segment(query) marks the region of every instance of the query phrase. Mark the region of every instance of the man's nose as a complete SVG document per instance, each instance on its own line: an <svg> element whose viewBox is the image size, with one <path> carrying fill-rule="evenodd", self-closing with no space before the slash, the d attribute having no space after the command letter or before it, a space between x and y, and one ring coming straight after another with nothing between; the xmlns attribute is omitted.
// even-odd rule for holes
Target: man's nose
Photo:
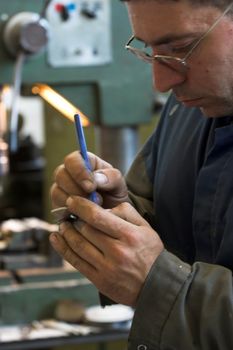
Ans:
<svg viewBox="0 0 233 350"><path fill-rule="evenodd" d="M154 85L156 90L160 92L166 92L181 84L186 80L186 76L182 73L178 72L172 68L165 65L161 63L155 61L153 64L153 79Z"/></svg>

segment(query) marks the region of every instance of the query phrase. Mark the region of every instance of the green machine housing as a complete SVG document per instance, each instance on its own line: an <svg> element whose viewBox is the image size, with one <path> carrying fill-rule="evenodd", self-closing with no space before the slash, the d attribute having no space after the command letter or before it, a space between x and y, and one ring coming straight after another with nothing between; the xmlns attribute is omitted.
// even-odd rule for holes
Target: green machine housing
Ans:
<svg viewBox="0 0 233 350"><path fill-rule="evenodd" d="M46 49L43 53L29 59L24 66L22 79L24 85L30 85L41 82L54 87L84 112L94 124L110 126L136 125L151 120L151 106L153 99L150 74L150 68L125 51L124 46L131 33L125 6L118 0L70 0L51 1L45 15L50 27L50 38ZM3 37L4 26L11 16L23 12L33 12L40 13L45 1L41 0L34 1L30 0L1 0L1 10L0 33ZM1 84L12 82L14 60L10 57L1 39L0 44ZM57 7L62 4L75 4L77 15L72 14L72 10L69 18L64 19ZM98 5L95 17L84 13L85 6ZM97 55L101 56L100 60L94 59ZM84 9L78 11L83 3ZM61 48L56 49L59 43Z"/></svg>
<svg viewBox="0 0 233 350"><path fill-rule="evenodd" d="M49 37L47 46L45 50L28 58L23 66L22 75L22 84L24 93L29 93L31 87L36 83L46 83L59 92L82 111L91 121L93 128L87 128L86 133L88 149L93 151L125 172L137 150L137 132L140 125L150 121L153 113L154 97L151 78L151 68L126 51L124 45L132 33L129 22L125 5L119 0L51 0L44 14L49 26ZM72 123L60 117L54 109L45 104L46 146L44 151L47 164L45 176L45 192L49 188L54 168L63 161L64 156L77 147ZM45 4L46 0L1 0L0 37L3 38L5 29L12 16L24 12L41 14ZM0 40L0 63L1 71L0 84L12 84L15 59L9 53L3 40Z"/></svg>
<svg viewBox="0 0 233 350"><path fill-rule="evenodd" d="M22 73L22 86L21 93L30 95L32 86L37 83L47 84L64 96L87 115L90 119L92 127L85 130L88 147L91 151L95 151L95 127L107 130L112 138L111 130L135 129L141 124L151 121L154 98L150 74L150 67L139 61L124 50L124 46L131 33L130 27L125 6L119 0L52 0L43 14L49 25L49 37L47 46L44 51L28 57L23 66ZM36 318L52 316L48 311L50 304L52 309L57 298L77 295L86 297L88 304L97 303L98 295L88 283L82 283L79 276L77 284L67 284L66 288L58 288L56 283L45 283L47 274L41 275L41 271L37 278L29 273L34 283L26 281L20 288L12 287L12 279L3 273L0 280L0 323L26 322ZM45 213L49 212L49 202L48 195L51 182L53 169L62 162L64 156L76 148L75 132L72 123L63 117L45 102L44 108L45 112L46 142L44 153L46 161L45 178ZM3 38L6 25L12 17L20 13L35 13L40 15L46 0L1 0L0 9L0 85L12 84L16 58L6 48ZM50 281L55 280L64 280L64 274L60 272L49 276ZM67 275L73 280L77 278L74 272ZM107 148L113 149L117 139L113 139L112 146ZM40 310L46 310L46 315L40 315ZM122 146L120 150L121 156L125 150ZM28 311L28 304L35 305ZM40 302L44 303L39 309ZM40 288L39 283L43 284Z"/></svg>

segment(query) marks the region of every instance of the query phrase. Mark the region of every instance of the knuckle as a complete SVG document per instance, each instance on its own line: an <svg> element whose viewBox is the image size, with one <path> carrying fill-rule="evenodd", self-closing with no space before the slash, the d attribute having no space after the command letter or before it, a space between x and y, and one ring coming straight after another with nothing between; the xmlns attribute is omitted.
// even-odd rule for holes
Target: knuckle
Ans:
<svg viewBox="0 0 233 350"><path fill-rule="evenodd" d="M68 260L70 260L71 254L70 248L68 246L64 246L61 248L61 252L64 258Z"/></svg>
<svg viewBox="0 0 233 350"><path fill-rule="evenodd" d="M84 179L89 178L91 177L90 173L87 169L85 165L84 161L80 153L81 152L76 151L66 156L64 160L64 170L65 168L67 174L77 182L81 181Z"/></svg>
<svg viewBox="0 0 233 350"><path fill-rule="evenodd" d="M55 177L55 181L59 186L65 176L66 175L66 171L64 167L60 167L59 171L57 172Z"/></svg>
<svg viewBox="0 0 233 350"><path fill-rule="evenodd" d="M68 195L63 191L55 184L51 187L50 194L51 201L53 206L61 206L65 205L66 201L68 197Z"/></svg>
<svg viewBox="0 0 233 350"><path fill-rule="evenodd" d="M69 172L74 172L75 170L75 174L80 172L81 168L82 160L82 156L81 158L80 152L76 151L75 152L68 154L64 159L64 168Z"/></svg>
<svg viewBox="0 0 233 350"><path fill-rule="evenodd" d="M69 230L68 230L64 232L64 237L66 241L67 241L69 245L71 250L76 253L79 254L84 250L85 250L86 243L81 234L80 234L77 230L73 236L72 232Z"/></svg>
<svg viewBox="0 0 233 350"><path fill-rule="evenodd" d="M80 263L79 259L75 259L74 262L71 263L71 264L75 269L80 271Z"/></svg>
<svg viewBox="0 0 233 350"><path fill-rule="evenodd" d="M85 242L82 238L81 235L77 234L77 238L76 239L73 243L72 248L75 252L80 252L84 250L85 246Z"/></svg>
<svg viewBox="0 0 233 350"><path fill-rule="evenodd" d="M86 242L84 240L80 239L77 243L76 241L75 247L75 251L79 253L80 254L84 252L85 252L86 248Z"/></svg>
<svg viewBox="0 0 233 350"><path fill-rule="evenodd" d="M123 177L121 171L118 169L115 168L113 169L116 180L121 180Z"/></svg>
<svg viewBox="0 0 233 350"><path fill-rule="evenodd" d="M94 226L100 223L104 222L103 214L93 208L93 210L91 207L90 211L91 221L93 223L93 227Z"/></svg>
<svg viewBox="0 0 233 350"><path fill-rule="evenodd" d="M50 196L51 200L54 205L58 202L59 202L59 197L58 192L59 192L56 184L53 184L50 190Z"/></svg>
<svg viewBox="0 0 233 350"><path fill-rule="evenodd" d="M77 258L73 252L70 248L65 248L63 253L62 255L65 260L71 264L74 268L78 269L78 260Z"/></svg>
<svg viewBox="0 0 233 350"><path fill-rule="evenodd" d="M57 186L55 183L53 184L52 185L50 189L50 198L54 198L56 196Z"/></svg>
<svg viewBox="0 0 233 350"><path fill-rule="evenodd" d="M58 165L54 171L53 176L55 182L58 175L60 172L64 167L63 165L59 165L59 167Z"/></svg>
<svg viewBox="0 0 233 350"><path fill-rule="evenodd" d="M116 260L117 264L116 264L118 268L122 266L125 266L125 264L128 259L128 255L126 250L121 247L118 247L116 256Z"/></svg>
<svg viewBox="0 0 233 350"><path fill-rule="evenodd" d="M127 211L131 209L131 205L129 203L125 202L121 203L118 205L118 206L120 210L126 211L127 209Z"/></svg>
<svg viewBox="0 0 233 350"><path fill-rule="evenodd" d="M70 163L73 162L74 159L78 152L74 151L76 152L69 153L69 154L65 156L64 160L64 164L65 166L69 166Z"/></svg>

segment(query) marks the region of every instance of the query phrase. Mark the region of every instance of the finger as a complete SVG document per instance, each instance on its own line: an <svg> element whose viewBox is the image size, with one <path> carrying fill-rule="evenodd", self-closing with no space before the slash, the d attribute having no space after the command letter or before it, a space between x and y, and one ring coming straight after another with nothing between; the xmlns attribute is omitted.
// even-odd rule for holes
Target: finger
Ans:
<svg viewBox="0 0 233 350"><path fill-rule="evenodd" d="M86 193L74 180L70 175L64 166L60 166L57 170L55 174L55 181L58 187L59 187L65 192L70 194L84 196Z"/></svg>
<svg viewBox="0 0 233 350"><path fill-rule="evenodd" d="M104 203L104 207L109 207L109 205L106 201L111 202L111 207L117 205L122 202L128 201L128 191L125 180L123 176L119 170L114 168L110 168L106 169L102 169L104 170L94 172L93 175L97 185L97 189L100 191L104 191L109 193Z"/></svg>
<svg viewBox="0 0 233 350"><path fill-rule="evenodd" d="M103 261L103 254L100 249L99 249L94 245L93 245L91 241L87 240L84 235L80 234L71 224L67 223L64 223L60 225L60 234L61 232L63 238L71 249L82 259L89 263L91 265L98 269Z"/></svg>
<svg viewBox="0 0 233 350"><path fill-rule="evenodd" d="M112 165L105 161L101 158L100 158L94 154L90 152L88 152L88 155L92 168L93 171L100 169L103 169L112 168Z"/></svg>
<svg viewBox="0 0 233 350"><path fill-rule="evenodd" d="M65 206L66 202L67 199L69 195L58 187L56 183L54 183L51 187L50 192L50 196L53 208L61 207Z"/></svg>
<svg viewBox="0 0 233 350"><path fill-rule="evenodd" d="M132 229L132 225L119 217L115 215L108 210L106 210L94 203L86 199L80 197L74 196L76 197L69 197L66 203L70 211L92 226L114 238L118 238L124 236L124 232Z"/></svg>
<svg viewBox="0 0 233 350"><path fill-rule="evenodd" d="M53 173L53 179L55 182L57 174L57 173L61 171L62 169L63 167L64 169L64 165L62 164L58 166L57 166Z"/></svg>
<svg viewBox="0 0 233 350"><path fill-rule="evenodd" d="M150 226L146 220L141 216L133 206L128 203L125 202L120 204L116 207L112 209L111 210L112 213L117 216L135 225L140 226L145 226L145 225L150 227Z"/></svg>
<svg viewBox="0 0 233 350"><path fill-rule="evenodd" d="M109 281L112 277L111 271L106 271L108 266L105 263L98 271L97 265L93 265L83 259L73 251L63 238L62 236L57 233L52 233L49 238L51 244L58 254L74 267L76 269L96 286L100 291L106 295L108 295L108 289L112 290L112 282L109 289ZM108 297L111 297L110 293Z"/></svg>
<svg viewBox="0 0 233 350"><path fill-rule="evenodd" d="M93 174L86 167L83 159L80 153L76 151L66 156L64 161L65 167L70 176L72 177L75 182L79 182L80 186L86 191L89 193L95 190L96 188L96 183L93 177ZM91 168L93 171L99 169L111 168L112 166L90 152L88 152L88 157L91 164Z"/></svg>
<svg viewBox="0 0 233 350"><path fill-rule="evenodd" d="M81 187L84 187L86 191L90 192L95 190L96 185L95 184L92 173L86 168L84 161L80 153L80 152L77 151L72 153L65 157L64 161L64 165L66 170L69 175L73 180L75 183L79 183Z"/></svg>
<svg viewBox="0 0 233 350"><path fill-rule="evenodd" d="M63 207L66 206L66 202L69 196L73 194L72 193L68 193L63 190L59 187L58 187L56 183L52 185L50 191L50 196L53 208ZM96 191L96 203L98 203L98 205L102 205L103 204L103 200L102 196L98 193ZM83 197L88 198L89 198L89 194L85 193L84 193L80 190L79 196L83 195Z"/></svg>
<svg viewBox="0 0 233 350"><path fill-rule="evenodd" d="M101 251L104 256L106 256L106 252L110 252L114 243L115 243L116 239L107 235L99 230L89 225L82 221L82 220L78 219L77 221L73 223L73 225L81 235L99 250Z"/></svg>
<svg viewBox="0 0 233 350"><path fill-rule="evenodd" d="M93 173L94 178L97 184L97 188L102 189L109 191L115 191L115 189L120 187L121 188L125 191L126 187L124 179L122 174L118 169L114 168L108 168L106 169L98 170Z"/></svg>
<svg viewBox="0 0 233 350"><path fill-rule="evenodd" d="M92 280L92 276L96 274L96 267L90 264L74 252L59 233L51 233L50 237L49 238L51 244L58 254L75 268L81 273L91 280Z"/></svg>

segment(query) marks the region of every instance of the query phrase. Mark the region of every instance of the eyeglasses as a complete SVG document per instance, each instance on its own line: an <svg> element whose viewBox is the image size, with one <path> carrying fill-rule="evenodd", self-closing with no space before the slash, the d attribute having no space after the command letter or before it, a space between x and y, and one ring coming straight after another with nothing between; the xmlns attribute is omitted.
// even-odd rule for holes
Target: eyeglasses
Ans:
<svg viewBox="0 0 233 350"><path fill-rule="evenodd" d="M233 5L233 3L231 3L204 34L197 40L185 56L185 57L181 58L172 56L162 55L152 55L145 51L145 49L140 49L129 45L136 39L134 35L129 39L125 46L125 49L128 50L135 55L140 59L148 63L152 63L155 61L167 66L172 69L180 73L185 75L189 68L187 62L187 60L198 46L207 36L217 25L224 16L226 15Z"/></svg>

